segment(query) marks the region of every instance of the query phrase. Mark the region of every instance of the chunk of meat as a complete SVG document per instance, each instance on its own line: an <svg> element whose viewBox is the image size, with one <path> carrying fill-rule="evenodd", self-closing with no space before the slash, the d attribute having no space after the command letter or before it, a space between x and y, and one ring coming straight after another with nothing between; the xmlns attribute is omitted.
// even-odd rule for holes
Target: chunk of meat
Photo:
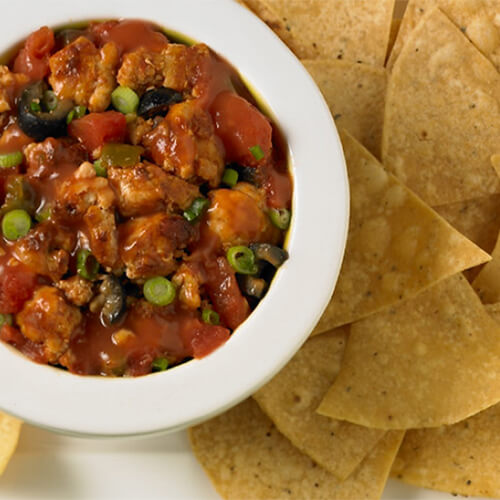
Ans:
<svg viewBox="0 0 500 500"><path fill-rule="evenodd" d="M89 303L92 299L94 294L93 289L93 283L77 275L75 275L68 279L59 281L56 285L64 294L66 299L73 304L80 307Z"/></svg>
<svg viewBox="0 0 500 500"><path fill-rule="evenodd" d="M32 296L37 284L36 274L28 268L20 263L12 259L15 262L0 266L0 314L14 314L20 311L27 300Z"/></svg>
<svg viewBox="0 0 500 500"><path fill-rule="evenodd" d="M149 163L142 163L130 168L109 168L108 173L108 179L117 194L119 212L124 216L128 217L147 214L153 212L163 211L167 209L171 211L187 209L195 198L199 196L199 191L198 187L170 174L164 172L161 168Z"/></svg>
<svg viewBox="0 0 500 500"><path fill-rule="evenodd" d="M87 159L86 153L82 146L79 144L52 138L46 138L43 142L30 144L25 148L24 152L27 164L27 175L32 178L41 179L47 179L50 177L59 176L63 165L74 165L75 168Z"/></svg>
<svg viewBox="0 0 500 500"><path fill-rule="evenodd" d="M72 99L79 105L87 106L91 112L102 112L109 106L112 92L116 86L115 73L119 60L118 49L114 43L106 43L99 51L90 40L84 37L80 37L50 57L49 62L51 73L49 77L49 82L54 90L58 97Z"/></svg>
<svg viewBox="0 0 500 500"><path fill-rule="evenodd" d="M64 221L72 222L83 216L91 206L96 205L103 209L110 209L115 205L116 199L115 195L106 178L96 176L95 170L92 164L88 162L84 162L74 173L70 178L60 185L57 191L54 213L55 217Z"/></svg>
<svg viewBox="0 0 500 500"><path fill-rule="evenodd" d="M21 87L28 83L29 79L25 74L19 73L12 73L7 66L0 65L0 113L12 110L15 106L15 97Z"/></svg>
<svg viewBox="0 0 500 500"><path fill-rule="evenodd" d="M210 205L208 212L207 223L209 227L220 239L225 249L237 245L247 245L253 242L265 242L276 244L280 237L280 232L271 222L265 210L265 197L257 188L245 183L239 183L236 189L218 189L209 193Z"/></svg>
<svg viewBox="0 0 500 500"><path fill-rule="evenodd" d="M90 248L97 261L106 268L110 270L114 268L117 263L119 257L118 246L118 235L115 218L114 211L107 210L93 204L86 212L83 218L86 225Z"/></svg>
<svg viewBox="0 0 500 500"><path fill-rule="evenodd" d="M147 120L141 117L138 117L134 120L130 121L127 127L128 131L128 138L131 144L138 145L142 143L143 137L154 129L158 124L158 119L161 123L161 117L151 118Z"/></svg>
<svg viewBox="0 0 500 500"><path fill-rule="evenodd" d="M53 287L45 286L36 291L32 299L27 302L21 311L16 317L17 322L23 335L31 341L42 346L44 354L49 362L55 363L68 348L71 337L82 322L82 316L79 309L67 303L59 290Z"/></svg>
<svg viewBox="0 0 500 500"><path fill-rule="evenodd" d="M178 297L179 301L190 309L198 309L201 305L200 287L202 283L202 279L193 266L189 264L183 263L172 278L172 282L178 287Z"/></svg>
<svg viewBox="0 0 500 500"><path fill-rule="evenodd" d="M155 215L140 217L119 226L120 242L120 256L126 267L126 275L133 280L142 280L156 276L166 276L175 271L178 266L176 259L180 250L184 249L191 241L195 235L195 230L184 218L160 213Z"/></svg>
<svg viewBox="0 0 500 500"><path fill-rule="evenodd" d="M218 257L215 262L206 262L207 274L207 279L206 288L215 309L220 316L222 322L230 328L234 329L238 326L247 318L250 313L250 308L247 301L241 292L233 269L228 262L225 257Z"/></svg>
<svg viewBox="0 0 500 500"><path fill-rule="evenodd" d="M57 281L67 272L69 264L70 253L76 245L76 238L74 234L63 226L57 225L50 221L47 221L39 224L29 231L27 235L15 242L12 248L12 252L13 256L33 272L48 277L53 281Z"/></svg>
<svg viewBox="0 0 500 500"><path fill-rule="evenodd" d="M197 97L202 94L201 77L206 71L212 57L210 50L205 44L197 44L190 47L180 44L168 44L161 53L143 48L137 50L124 55L122 64L118 72L117 80L120 85L128 86L140 94L144 93L148 88L164 86Z"/></svg>
<svg viewBox="0 0 500 500"><path fill-rule="evenodd" d="M161 124L143 137L143 144L150 153L155 163L162 166L166 170L184 179L203 182L207 181L212 188L219 185L224 168L224 156L222 143L214 134L214 128L210 114L203 110L195 100L174 104Z"/></svg>

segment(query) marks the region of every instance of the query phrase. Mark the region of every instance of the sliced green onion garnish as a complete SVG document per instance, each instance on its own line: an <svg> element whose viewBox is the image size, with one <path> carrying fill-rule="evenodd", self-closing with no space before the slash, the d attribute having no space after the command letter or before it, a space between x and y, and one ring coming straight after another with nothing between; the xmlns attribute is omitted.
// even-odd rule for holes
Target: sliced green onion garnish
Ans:
<svg viewBox="0 0 500 500"><path fill-rule="evenodd" d="M165 306L173 302L176 296L176 290L174 285L167 279L163 277L154 277L146 281L143 288L143 293L146 300L154 305Z"/></svg>
<svg viewBox="0 0 500 500"><path fill-rule="evenodd" d="M77 253L77 271L80 276L88 280L95 280L97 276L99 269L99 263L89 250L85 249L80 249Z"/></svg>
<svg viewBox="0 0 500 500"><path fill-rule="evenodd" d="M102 161L100 160L96 160L93 164L96 174L99 177L107 177L107 170Z"/></svg>
<svg viewBox="0 0 500 500"><path fill-rule="evenodd" d="M11 168L17 166L21 164L23 160L23 153L19 151L17 152L2 154L0 154L0 168Z"/></svg>
<svg viewBox="0 0 500 500"><path fill-rule="evenodd" d="M112 92L111 97L111 101L114 108L120 112L124 114L128 114L136 112L139 105L139 98L137 94L130 88L125 86L119 86Z"/></svg>
<svg viewBox="0 0 500 500"><path fill-rule="evenodd" d="M49 90L47 90L44 94L42 103L44 107L48 112L52 111L56 109L58 104L58 99L56 95L53 91Z"/></svg>
<svg viewBox="0 0 500 500"><path fill-rule="evenodd" d="M31 112L36 113L41 112L41 107L40 103L36 101L32 101L30 104L30 108Z"/></svg>
<svg viewBox="0 0 500 500"><path fill-rule="evenodd" d="M73 108L68 114L66 118L66 122L68 125L72 122L75 117L76 112L75 111Z"/></svg>
<svg viewBox="0 0 500 500"><path fill-rule="evenodd" d="M291 212L287 209L279 209L271 208L269 211L269 217L272 223L281 230L285 230L289 228L291 217Z"/></svg>
<svg viewBox="0 0 500 500"><path fill-rule="evenodd" d="M12 325L13 323L13 318L11 314L0 314L0 328L4 326L5 325Z"/></svg>
<svg viewBox="0 0 500 500"><path fill-rule="evenodd" d="M183 214L184 218L190 222L194 222L198 221L209 206L209 200L205 198L199 197L194 200L191 205Z"/></svg>
<svg viewBox="0 0 500 500"><path fill-rule="evenodd" d="M26 235L31 228L32 221L30 216L24 209L16 209L9 212L3 217L2 224L2 232L5 238L12 240L16 240Z"/></svg>
<svg viewBox="0 0 500 500"><path fill-rule="evenodd" d="M245 246L235 246L230 248L227 252L227 259L229 263L237 273L246 274L253 274L257 273L258 269L257 265L255 261L255 256L252 250Z"/></svg>
<svg viewBox="0 0 500 500"><path fill-rule="evenodd" d="M265 155L260 145L256 145L249 148L250 151L256 160L259 161L264 158Z"/></svg>
<svg viewBox="0 0 500 500"><path fill-rule="evenodd" d="M35 213L35 220L38 222L43 222L49 219L51 219L50 218L52 214L52 210L50 205L45 205Z"/></svg>
<svg viewBox="0 0 500 500"><path fill-rule="evenodd" d="M222 183L230 187L234 187L237 184L239 175L237 171L231 168L226 168L223 175L222 179Z"/></svg>
<svg viewBox="0 0 500 500"><path fill-rule="evenodd" d="M152 371L155 372L166 371L169 365L168 359L161 357L160 358L156 358L152 363Z"/></svg>
<svg viewBox="0 0 500 500"><path fill-rule="evenodd" d="M75 114L75 119L81 118L86 114L87 108L84 106L79 105L74 108Z"/></svg>
<svg viewBox="0 0 500 500"><path fill-rule="evenodd" d="M202 312L202 321L207 324L214 325L219 325L220 321L220 318L218 313L210 309L204 309Z"/></svg>

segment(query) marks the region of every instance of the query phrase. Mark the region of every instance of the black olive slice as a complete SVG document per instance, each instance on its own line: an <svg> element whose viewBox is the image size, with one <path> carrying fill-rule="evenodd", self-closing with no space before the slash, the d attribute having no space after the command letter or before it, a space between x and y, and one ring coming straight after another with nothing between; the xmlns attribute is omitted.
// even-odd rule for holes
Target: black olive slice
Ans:
<svg viewBox="0 0 500 500"><path fill-rule="evenodd" d="M267 262L276 268L279 268L288 258L288 252L280 247L266 243L254 243L249 246L254 253L256 258L263 261Z"/></svg>
<svg viewBox="0 0 500 500"><path fill-rule="evenodd" d="M172 89L164 87L153 89L148 91L141 97L137 113L140 116L146 119L152 118L159 115L166 116L171 105L177 103L182 102L183 98L182 94Z"/></svg>
<svg viewBox="0 0 500 500"><path fill-rule="evenodd" d="M120 281L114 275L106 275L99 288L100 293L104 298L104 303L102 307L100 315L101 321L104 325L109 326L118 322L122 317L126 310L126 296Z"/></svg>

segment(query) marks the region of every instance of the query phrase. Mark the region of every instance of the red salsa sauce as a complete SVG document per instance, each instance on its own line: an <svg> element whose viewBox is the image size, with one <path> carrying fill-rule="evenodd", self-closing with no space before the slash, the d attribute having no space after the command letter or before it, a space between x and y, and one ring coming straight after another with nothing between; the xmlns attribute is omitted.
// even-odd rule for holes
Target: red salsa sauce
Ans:
<svg viewBox="0 0 500 500"><path fill-rule="evenodd" d="M164 370L192 358L202 358L226 342L266 292L275 270L289 257L282 247L290 219L292 186L281 136L273 123L260 110L235 69L203 44L187 45L173 42L155 25L137 19L91 23L85 28L54 31L44 26L30 35L8 66L0 66L0 337L34 361L57 366L81 375L136 376Z"/></svg>

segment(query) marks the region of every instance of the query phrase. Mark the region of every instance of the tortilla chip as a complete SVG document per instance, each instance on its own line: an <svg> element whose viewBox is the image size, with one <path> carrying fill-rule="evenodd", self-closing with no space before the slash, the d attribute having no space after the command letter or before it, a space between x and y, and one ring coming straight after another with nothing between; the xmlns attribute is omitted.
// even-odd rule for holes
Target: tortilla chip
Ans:
<svg viewBox="0 0 500 500"><path fill-rule="evenodd" d="M498 132L500 128L500 75L489 61L473 46L453 23L438 9L431 10L410 36L395 64L389 79L386 99L385 122L382 144L382 155L384 166L432 206L436 206L490 195L500 191L500 180L490 161L492 155L500 151Z"/></svg>
<svg viewBox="0 0 500 500"><path fill-rule="evenodd" d="M0 412L0 476L3 474L17 446L19 439L22 423L21 421L4 413Z"/></svg>
<svg viewBox="0 0 500 500"><path fill-rule="evenodd" d="M404 481L417 486L435 489L456 494L495 497L500 497L500 403L459 423L434 429L408 430L393 467L391 474ZM494 320L500 324L500 302L485 307Z"/></svg>
<svg viewBox="0 0 500 500"><path fill-rule="evenodd" d="M316 82L323 94L338 127L344 128L376 156L380 158L386 84L386 73L384 69L368 65L336 60L304 60L303 63Z"/></svg>
<svg viewBox="0 0 500 500"><path fill-rule="evenodd" d="M338 374L349 328L344 327L309 340L281 372L255 394L254 398L261 408L274 423L279 431L283 434L300 450L340 480L347 478L384 435L384 431L358 426L353 424L324 417L316 413L316 408Z"/></svg>
<svg viewBox="0 0 500 500"><path fill-rule="evenodd" d="M339 375L317 410L320 414L375 428L388 429L402 429L437 426L456 423L500 401L500 327L488 314L475 293L463 276L455 275L435 285L415 298L352 325Z"/></svg>
<svg viewBox="0 0 500 500"><path fill-rule="evenodd" d="M384 64L389 37L394 4L394 0L378 0L374 2L354 2L350 0L259 0L263 4L267 4L270 9L275 11L285 24L286 28L295 38L297 45L291 48L299 58L342 59L354 62L361 62L380 66ZM256 0L248 0L246 4L252 4Z"/></svg>
<svg viewBox="0 0 500 500"><path fill-rule="evenodd" d="M388 44L387 55L387 61L392 52L394 45L396 41L401 24L401 19L394 18L392 21L391 26L390 35Z"/></svg>
<svg viewBox="0 0 500 500"><path fill-rule="evenodd" d="M485 265L473 282L473 286L483 303L490 304L500 302L500 235L499 233L496 245L492 253L492 260Z"/></svg>
<svg viewBox="0 0 500 500"><path fill-rule="evenodd" d="M350 184L351 202L350 224L345 255L341 271L333 297L313 334L322 333L342 324L350 323L413 296L422 290L438 281L463 270L490 260L488 255L455 230L390 174L357 142L345 132L341 132Z"/></svg>
<svg viewBox="0 0 500 500"><path fill-rule="evenodd" d="M404 481L417 486L435 489L456 494L500 498L500 405L496 405L455 425L442 427L435 429L424 429L408 431L393 467L391 474Z"/></svg>
<svg viewBox="0 0 500 500"><path fill-rule="evenodd" d="M205 469L215 488L223 498L234 500L302 499L315 500L349 500L378 499L384 487L388 473L401 442L403 432L389 432L382 439L353 475L342 483L293 446L287 439L280 434L254 401L249 399L226 413L190 430L191 443L195 454Z"/></svg>
<svg viewBox="0 0 500 500"><path fill-rule="evenodd" d="M395 44L388 62L388 67L392 68L398 56L413 30L427 12L437 5L461 30L482 53L500 70L500 27L495 18L500 11L500 0L410 0Z"/></svg>

